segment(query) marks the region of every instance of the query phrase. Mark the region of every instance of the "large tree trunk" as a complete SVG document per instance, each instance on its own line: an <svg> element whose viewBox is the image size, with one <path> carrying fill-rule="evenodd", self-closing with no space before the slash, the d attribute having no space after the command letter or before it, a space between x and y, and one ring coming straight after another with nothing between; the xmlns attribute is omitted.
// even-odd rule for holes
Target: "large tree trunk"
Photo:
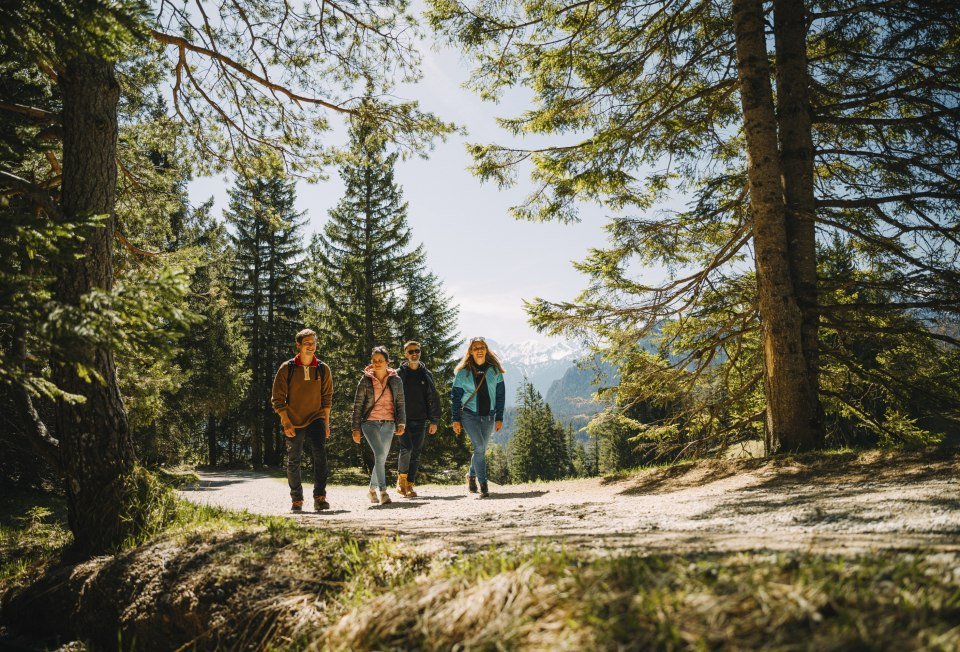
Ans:
<svg viewBox="0 0 960 652"><path fill-rule="evenodd" d="M817 407L813 446L821 446L824 438L822 413L819 403L819 316L818 309L813 146L811 125L810 82L806 45L808 28L804 0L773 0L775 37L778 122L784 197L786 204L786 227L793 284L801 314L801 338L811 395L810 402Z"/></svg>
<svg viewBox="0 0 960 652"><path fill-rule="evenodd" d="M763 14L761 0L733 0L733 19L747 150L749 185L762 337L766 401L766 448L768 452L809 449L817 444L816 424L817 406L811 400L812 393L802 343L802 320L790 271L790 262L777 135L777 128L764 33Z"/></svg>
<svg viewBox="0 0 960 652"><path fill-rule="evenodd" d="M59 401L56 423L68 501L68 517L78 554L95 555L117 548L130 533L131 524L125 513L133 486L134 455L126 416L117 382L113 353L108 346L94 343L73 344L65 356L100 374L102 381L82 379L70 362L56 366L57 384L67 392L86 397L82 404ZM60 257L55 294L62 302L76 306L84 295L95 289L110 290L113 278L112 251L114 236L114 215L116 186L117 110L119 89L112 64L92 56L82 55L69 61L59 81L63 95L63 160L62 209L66 220L97 215L107 216L99 225L86 229L82 258Z"/></svg>

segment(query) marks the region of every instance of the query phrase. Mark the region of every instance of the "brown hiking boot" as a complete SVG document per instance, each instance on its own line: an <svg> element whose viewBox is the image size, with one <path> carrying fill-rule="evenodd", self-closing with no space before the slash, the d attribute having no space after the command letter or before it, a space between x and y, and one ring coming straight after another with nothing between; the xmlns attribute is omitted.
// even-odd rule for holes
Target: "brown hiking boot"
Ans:
<svg viewBox="0 0 960 652"><path fill-rule="evenodd" d="M380 500L378 495L377 490L371 487L368 492L368 495L371 503L376 504L380 504Z"/></svg>
<svg viewBox="0 0 960 652"><path fill-rule="evenodd" d="M325 496L314 497L314 511L318 512L320 511L329 509L330 507L329 503L326 501Z"/></svg>
<svg viewBox="0 0 960 652"><path fill-rule="evenodd" d="M302 499L300 500L296 500L292 501L292 505L291 510L295 512L302 512L303 501Z"/></svg>
<svg viewBox="0 0 960 652"><path fill-rule="evenodd" d="M408 489L409 485L407 481L408 474L404 473L399 473L397 483L397 491L403 496L408 496Z"/></svg>
<svg viewBox="0 0 960 652"><path fill-rule="evenodd" d="M477 493L478 489L476 479L476 477L471 475L467 476L468 485L468 489L470 493Z"/></svg>
<svg viewBox="0 0 960 652"><path fill-rule="evenodd" d="M407 491L405 495L408 498L415 498L419 495L414 491L414 483L407 482Z"/></svg>
<svg viewBox="0 0 960 652"><path fill-rule="evenodd" d="M379 489L379 505L383 505L391 503L392 501L386 489Z"/></svg>

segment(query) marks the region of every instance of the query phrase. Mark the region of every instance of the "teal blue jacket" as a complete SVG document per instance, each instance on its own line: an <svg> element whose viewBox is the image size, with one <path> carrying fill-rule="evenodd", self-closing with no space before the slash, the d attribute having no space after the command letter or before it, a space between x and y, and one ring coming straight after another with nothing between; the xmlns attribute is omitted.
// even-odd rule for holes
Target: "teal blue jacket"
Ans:
<svg viewBox="0 0 960 652"><path fill-rule="evenodd" d="M475 413L478 408L477 403L478 399L474 392L476 388L473 376L469 369L465 368L456 373L450 393L452 403L451 418L453 422L461 422L461 413L464 408ZM505 387L503 374L491 365L486 369L484 387L479 391L488 391L493 414L496 421L503 421L505 405ZM470 397L464 406L463 402L464 397Z"/></svg>

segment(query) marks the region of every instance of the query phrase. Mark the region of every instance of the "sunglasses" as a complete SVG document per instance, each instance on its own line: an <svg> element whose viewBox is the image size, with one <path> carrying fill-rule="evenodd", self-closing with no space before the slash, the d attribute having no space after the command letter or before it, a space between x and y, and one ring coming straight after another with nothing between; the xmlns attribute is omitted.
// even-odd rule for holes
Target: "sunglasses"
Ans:
<svg viewBox="0 0 960 652"><path fill-rule="evenodd" d="M484 337L474 337L470 339L469 343L471 344L476 342L480 342L485 344L485 340Z"/></svg>
<svg viewBox="0 0 960 652"><path fill-rule="evenodd" d="M415 354L419 354L421 353L421 349L410 349L405 352L405 353L410 355Z"/></svg>

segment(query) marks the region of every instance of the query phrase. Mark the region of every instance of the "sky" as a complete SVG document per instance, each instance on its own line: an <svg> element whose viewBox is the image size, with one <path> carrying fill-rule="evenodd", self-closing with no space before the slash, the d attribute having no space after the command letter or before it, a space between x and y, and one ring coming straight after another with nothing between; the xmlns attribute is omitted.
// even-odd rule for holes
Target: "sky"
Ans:
<svg viewBox="0 0 960 652"><path fill-rule="evenodd" d="M408 204L408 219L414 243L423 242L427 255L427 267L441 278L448 293L459 306L459 326L461 337L483 336L504 343L519 343L532 340L547 343L558 341L536 332L528 323L521 302L538 297L553 300L572 299L586 284L586 278L574 269L570 262L584 259L590 248L605 246L604 213L598 206L584 207L580 224L536 223L515 220L507 210L520 202L530 189L529 179L520 174L515 187L501 192L494 183L483 184L466 169L472 162L465 149L465 143L510 143L509 135L496 124L495 117L512 117L526 108L525 93L518 91L499 104L483 102L475 94L460 87L469 75L469 66L456 51L423 45L423 81L396 94L404 99L417 99L423 108L467 129L467 136L455 135L438 144L427 160L415 159L397 162L396 179ZM330 210L342 196L344 189L336 170L329 170L329 180L315 184L297 183L297 210L307 212L309 232L320 232ZM220 215L227 205L228 178L200 178L190 183L191 202L196 205L212 196L215 200L214 215ZM345 139L344 132L330 132L331 139Z"/></svg>

